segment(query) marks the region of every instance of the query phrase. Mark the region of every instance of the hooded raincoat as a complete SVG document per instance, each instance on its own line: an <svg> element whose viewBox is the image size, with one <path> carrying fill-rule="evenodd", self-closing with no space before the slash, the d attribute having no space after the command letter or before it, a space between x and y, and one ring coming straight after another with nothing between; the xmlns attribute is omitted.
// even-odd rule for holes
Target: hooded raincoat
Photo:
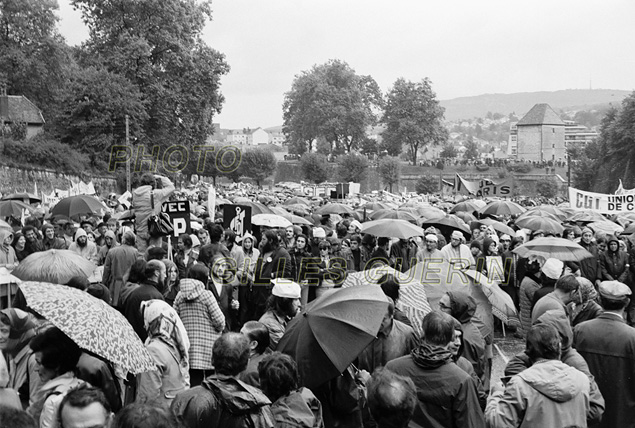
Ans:
<svg viewBox="0 0 635 428"><path fill-rule="evenodd" d="M208 370L213 369L212 358L212 350L214 342L221 336L225 326L225 318L212 292L206 289L204 283L195 279L188 278L180 280L180 290L175 299L174 307L184 325L190 340L190 369L199 370Z"/></svg>
<svg viewBox="0 0 635 428"><path fill-rule="evenodd" d="M322 413L321 403L309 389L305 388L301 388L292 392L285 396L278 398L271 406L276 428L324 428L324 423Z"/></svg>
<svg viewBox="0 0 635 428"><path fill-rule="evenodd" d="M601 272L602 280L616 280L626 284L630 284L629 278L628 259L628 255L626 252L619 250L619 240L614 236L609 236L607 244L607 249L600 256ZM617 251L613 252L610 248L612 242L618 243Z"/></svg>
<svg viewBox="0 0 635 428"><path fill-rule="evenodd" d="M14 268L18 263L18 259L16 253L14 249L11 245L11 241L7 240L9 239L13 240L13 232L6 228L0 228L0 267L6 267L10 270Z"/></svg>
<svg viewBox="0 0 635 428"><path fill-rule="evenodd" d="M491 395L486 408L485 416L489 427L496 428L520 427L526 428L567 427L586 427L588 415L590 411L589 396L589 378L582 372L558 360L540 360L532 366L512 378L503 391L497 391Z"/></svg>
<svg viewBox="0 0 635 428"><path fill-rule="evenodd" d="M232 377L217 374L206 378L201 385L179 394L172 404L171 409L178 419L185 423L188 428L204 428L213 427L236 428L250 427L255 428L274 428L274 422L269 399L258 389L250 386Z"/></svg>

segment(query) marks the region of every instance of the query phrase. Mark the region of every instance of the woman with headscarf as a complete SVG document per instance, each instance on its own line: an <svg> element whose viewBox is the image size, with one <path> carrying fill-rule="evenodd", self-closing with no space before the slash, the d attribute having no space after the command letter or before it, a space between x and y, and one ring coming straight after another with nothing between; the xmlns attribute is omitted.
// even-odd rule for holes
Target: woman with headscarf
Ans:
<svg viewBox="0 0 635 428"><path fill-rule="evenodd" d="M10 270L12 270L19 263L18 258L12 244L14 238L13 233L10 229L6 228L0 228L0 267L5 267Z"/></svg>
<svg viewBox="0 0 635 428"><path fill-rule="evenodd" d="M163 408L168 409L177 394L189 388L189 353L190 343L184 326L175 310L168 303L155 299L142 302L141 306L144 322L144 326L148 334L145 344L146 348L156 364L157 370L143 373L137 376L137 395L136 402L141 403L152 402Z"/></svg>
<svg viewBox="0 0 635 428"><path fill-rule="evenodd" d="M463 328L461 324L457 319L453 318L455 333L455 338L448 348L451 352L453 356L452 361L460 368L471 376L475 383L481 407L484 411L487 400L488 392L484 388L480 378L476 375L473 366L469 360L462 356L464 351L465 345L463 339Z"/></svg>
<svg viewBox="0 0 635 428"><path fill-rule="evenodd" d="M572 327L573 327L582 322L596 318L603 313L603 309L596 301L598 294L592 282L586 278L580 277L576 279L580 283L579 290L579 302L575 301L571 304L570 317Z"/></svg>
<svg viewBox="0 0 635 428"><path fill-rule="evenodd" d="M7 388L11 388L18 392L24 409L38 400L37 396L42 384L37 372L35 357L29 345L30 340L35 336L36 323L33 316L19 309L9 308L0 311L0 350L8 361L9 381Z"/></svg>
<svg viewBox="0 0 635 428"><path fill-rule="evenodd" d="M29 253L26 247L26 239L21 232L16 232L13 236L13 240L12 244L11 244L13 248L18 261L21 261L29 255Z"/></svg>
<svg viewBox="0 0 635 428"><path fill-rule="evenodd" d="M614 281L615 280L630 285L629 270L629 265L628 254L624 251L620 250L619 239L613 235L608 237L608 243L607 250L600 256L600 260L602 280Z"/></svg>

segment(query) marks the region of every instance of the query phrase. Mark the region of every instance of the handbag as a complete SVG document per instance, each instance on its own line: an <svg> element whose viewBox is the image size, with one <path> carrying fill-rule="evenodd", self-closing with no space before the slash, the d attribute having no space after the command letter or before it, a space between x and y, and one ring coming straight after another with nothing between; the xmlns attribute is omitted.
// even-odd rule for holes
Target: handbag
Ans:
<svg viewBox="0 0 635 428"><path fill-rule="evenodd" d="M158 237L172 235L174 230L172 222L169 215L161 210L158 214L151 215L148 219L148 232L151 237ZM151 193L151 206L154 213L154 196L152 191Z"/></svg>

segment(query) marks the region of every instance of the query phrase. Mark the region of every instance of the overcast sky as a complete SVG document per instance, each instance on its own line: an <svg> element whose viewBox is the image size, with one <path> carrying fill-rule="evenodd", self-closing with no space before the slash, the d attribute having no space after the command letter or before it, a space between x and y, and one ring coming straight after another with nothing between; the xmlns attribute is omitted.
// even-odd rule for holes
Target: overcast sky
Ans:
<svg viewBox="0 0 635 428"><path fill-rule="evenodd" d="M222 79L222 92L226 98L222 113L214 119L224 128L281 126L283 94L290 89L294 76L330 59L345 60L358 74L371 75L386 93L399 76L414 81L429 77L440 100L483 94L561 90L593 88L635 90L635 24L635 0L534 0L530 1L488 0L392 0L217 0L212 3L213 19L206 27L203 37L207 44L225 54L232 71ZM78 44L88 36L78 13L69 5L69 0L58 0L60 5L60 30L70 44Z"/></svg>

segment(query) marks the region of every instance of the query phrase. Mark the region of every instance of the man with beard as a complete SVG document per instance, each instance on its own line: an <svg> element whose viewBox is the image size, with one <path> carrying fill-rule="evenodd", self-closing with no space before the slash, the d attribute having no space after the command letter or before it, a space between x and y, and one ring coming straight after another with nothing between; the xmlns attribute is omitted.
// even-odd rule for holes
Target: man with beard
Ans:
<svg viewBox="0 0 635 428"><path fill-rule="evenodd" d="M115 233L106 229L102 241L104 242L102 246L95 242L98 247L98 266L104 265L106 257L108 253L111 249L116 247L119 245L116 239Z"/></svg>
<svg viewBox="0 0 635 428"><path fill-rule="evenodd" d="M436 234L431 233L424 236L424 242L425 246L417 253L417 261L420 262L427 263L432 260L436 261L437 263L441 263L443 260L443 256L441 252L437 247L438 243L438 238Z"/></svg>
<svg viewBox="0 0 635 428"><path fill-rule="evenodd" d="M140 338L143 343L147 337L147 332L144 326L144 320L140 306L141 302L155 299L164 300L162 292L163 291L167 274L165 265L160 260L151 260L146 265L145 275L147 279L137 288L129 294L124 303L122 312Z"/></svg>
<svg viewBox="0 0 635 428"><path fill-rule="evenodd" d="M35 252L44 251L44 248L42 242L39 238L38 233L36 228L32 226L26 226L22 228L22 233L26 239L25 252L26 255L29 255Z"/></svg>
<svg viewBox="0 0 635 428"><path fill-rule="evenodd" d="M242 323L252 320L257 320L266 312L266 303L268 298L271 294L272 285L271 280L278 278L284 278L291 279L293 278L291 257L286 249L279 246L279 238L274 230L266 230L262 236L260 247L261 256L257 263L255 271L253 284L247 292L243 294L245 298L243 304L240 309L240 318Z"/></svg>
<svg viewBox="0 0 635 428"><path fill-rule="evenodd" d="M475 262L469 247L462 243L463 236L462 232L457 231L452 232L450 243L444 246L441 251L443 258L456 268L462 270L466 270L475 267Z"/></svg>
<svg viewBox="0 0 635 428"><path fill-rule="evenodd" d="M86 259L96 264L97 264L98 260L98 253L96 245L94 242L88 240L87 232L81 228L76 231L75 237L75 241L70 245L69 250L74 252L80 255Z"/></svg>
<svg viewBox="0 0 635 428"><path fill-rule="evenodd" d="M408 239L399 239L399 241L393 244L390 249L390 257L395 260L393 267L397 270L401 272L405 272L409 270L413 261L416 257L416 253L411 243Z"/></svg>

